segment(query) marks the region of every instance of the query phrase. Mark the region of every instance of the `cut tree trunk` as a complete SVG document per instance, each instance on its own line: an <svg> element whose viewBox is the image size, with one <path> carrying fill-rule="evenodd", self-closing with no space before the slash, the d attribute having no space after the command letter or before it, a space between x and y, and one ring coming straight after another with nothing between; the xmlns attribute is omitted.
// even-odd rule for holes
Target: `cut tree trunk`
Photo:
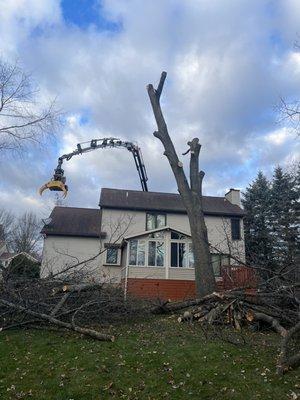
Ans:
<svg viewBox="0 0 300 400"><path fill-rule="evenodd" d="M202 203L202 181L204 176L204 172L199 170L199 157L201 146L198 139L194 138L192 141L188 142L189 149L185 154L190 153L190 185L183 169L183 164L179 159L172 141L169 135L168 129L160 105L160 98L167 73L163 71L158 87L156 91L151 83L147 86L147 90L158 129L154 134L162 143L165 149L164 154L167 157L177 183L179 193L188 215L190 225L193 248L195 272L195 279L197 296L202 297L215 291L215 279L212 264L206 227L204 217Z"/></svg>

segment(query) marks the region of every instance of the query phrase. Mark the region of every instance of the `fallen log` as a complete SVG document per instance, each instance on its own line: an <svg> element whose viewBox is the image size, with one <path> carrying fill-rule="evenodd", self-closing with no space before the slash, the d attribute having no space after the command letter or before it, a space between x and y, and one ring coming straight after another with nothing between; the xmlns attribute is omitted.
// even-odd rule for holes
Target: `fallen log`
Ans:
<svg viewBox="0 0 300 400"><path fill-rule="evenodd" d="M246 315L246 319L250 322L254 321L254 320L267 322L273 329L283 337L285 337L286 336L288 331L280 324L278 320L269 315L262 313L256 312L252 310L248 310L247 314Z"/></svg>
<svg viewBox="0 0 300 400"><path fill-rule="evenodd" d="M150 311L154 314L166 313L170 313L194 306L203 304L211 300L229 298L230 296L229 294L225 293L212 292L214 293L210 294L198 299L189 300L181 302L165 302L162 304L158 305Z"/></svg>
<svg viewBox="0 0 300 400"><path fill-rule="evenodd" d="M73 293L78 292L78 293L92 290L101 289L103 286L103 284L97 283L85 283L81 284L66 284L61 287L54 288L53 291L53 295L55 295L59 293Z"/></svg>
<svg viewBox="0 0 300 400"><path fill-rule="evenodd" d="M53 324L67 329L72 330L81 334L86 335L98 340L103 341L113 341L115 340L114 336L101 333L96 331L92 329L84 328L65 322L59 320L49 315L31 310L20 305L15 304L0 298L0 303L5 306L12 309L23 312L31 316L35 317L39 319L45 320Z"/></svg>
<svg viewBox="0 0 300 400"><path fill-rule="evenodd" d="M281 342L281 349L277 366L277 374L282 375L288 371L290 369L296 368L296 367L300 366L300 352L294 355L289 357L288 354L288 347L290 342L292 338L300 333L300 322L298 322L295 326L288 330L286 334L283 338Z"/></svg>

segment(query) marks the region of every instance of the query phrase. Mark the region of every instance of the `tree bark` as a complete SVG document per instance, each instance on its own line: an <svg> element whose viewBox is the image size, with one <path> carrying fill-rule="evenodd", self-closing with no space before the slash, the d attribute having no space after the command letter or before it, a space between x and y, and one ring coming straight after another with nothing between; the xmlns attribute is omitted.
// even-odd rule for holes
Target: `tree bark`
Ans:
<svg viewBox="0 0 300 400"><path fill-rule="evenodd" d="M190 225L193 248L195 271L196 292L198 297L202 297L215 291L215 281L211 259L207 231L204 218L202 203L202 181L204 176L204 172L199 170L199 157L201 146L198 138L194 138L191 142L188 142L190 155L190 186L184 172L182 163L179 159L172 141L169 135L168 129L160 105L160 98L167 73L163 72L157 89L156 91L150 83L147 87L147 89L158 130L154 134L162 143L165 149L164 154L167 157L177 183L179 193L186 209Z"/></svg>

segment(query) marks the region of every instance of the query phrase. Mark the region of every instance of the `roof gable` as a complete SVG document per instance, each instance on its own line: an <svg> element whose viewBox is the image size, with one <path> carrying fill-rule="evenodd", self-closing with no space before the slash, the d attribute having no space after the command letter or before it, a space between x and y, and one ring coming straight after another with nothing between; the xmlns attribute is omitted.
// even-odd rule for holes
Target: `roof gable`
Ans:
<svg viewBox="0 0 300 400"><path fill-rule="evenodd" d="M178 229L175 229L169 226L164 226L166 227L156 228L158 229L149 230L137 233L124 237L124 240L132 239L133 238L143 236L162 231L171 231L179 233L186 236L190 237L192 236L188 233Z"/></svg>
<svg viewBox="0 0 300 400"><path fill-rule="evenodd" d="M126 190L103 188L101 191L99 206L102 208L121 209L147 211L160 211L174 213L187 213L179 194L156 192L147 192L131 190ZM235 216L243 216L244 212L240 207L231 203L224 197L202 196L204 215Z"/></svg>

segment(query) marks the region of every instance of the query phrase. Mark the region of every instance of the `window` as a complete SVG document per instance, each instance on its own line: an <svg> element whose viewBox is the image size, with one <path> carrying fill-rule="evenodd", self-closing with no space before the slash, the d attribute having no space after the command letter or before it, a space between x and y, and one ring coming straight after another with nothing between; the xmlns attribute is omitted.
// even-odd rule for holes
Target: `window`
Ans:
<svg viewBox="0 0 300 400"><path fill-rule="evenodd" d="M171 244L171 267L190 268L194 268L194 259L192 249L192 243L184 242L178 242L172 241Z"/></svg>
<svg viewBox="0 0 300 400"><path fill-rule="evenodd" d="M238 218L232 218L231 221L231 232L232 240L239 240L241 239L240 224L240 219Z"/></svg>
<svg viewBox="0 0 300 400"><path fill-rule="evenodd" d="M224 265L230 265L230 259L228 255L220 254L211 254L212 262L214 273L215 276L221 276L221 266Z"/></svg>
<svg viewBox="0 0 300 400"><path fill-rule="evenodd" d="M188 238L184 235L180 233L173 231L171 231L171 239L173 239L184 240Z"/></svg>
<svg viewBox="0 0 300 400"><path fill-rule="evenodd" d="M145 239L135 239L130 241L129 246L129 266L141 266L160 267L164 267L165 253L165 242L160 238L152 238L153 235L149 235L149 240Z"/></svg>
<svg viewBox="0 0 300 400"><path fill-rule="evenodd" d="M164 266L164 260L165 246L164 242L160 241L149 241L148 246L148 265L151 266L157 266L161 267Z"/></svg>
<svg viewBox="0 0 300 400"><path fill-rule="evenodd" d="M146 230L152 230L164 227L165 225L166 227L166 214L151 213L147 213L146 216Z"/></svg>
<svg viewBox="0 0 300 400"><path fill-rule="evenodd" d="M129 265L138 266L144 266L145 264L145 255L146 241L144 240L138 240L134 239L136 240L131 240L129 246Z"/></svg>
<svg viewBox="0 0 300 400"><path fill-rule="evenodd" d="M106 255L106 263L109 264L118 264L118 248L116 248L110 247L112 248L107 248Z"/></svg>

